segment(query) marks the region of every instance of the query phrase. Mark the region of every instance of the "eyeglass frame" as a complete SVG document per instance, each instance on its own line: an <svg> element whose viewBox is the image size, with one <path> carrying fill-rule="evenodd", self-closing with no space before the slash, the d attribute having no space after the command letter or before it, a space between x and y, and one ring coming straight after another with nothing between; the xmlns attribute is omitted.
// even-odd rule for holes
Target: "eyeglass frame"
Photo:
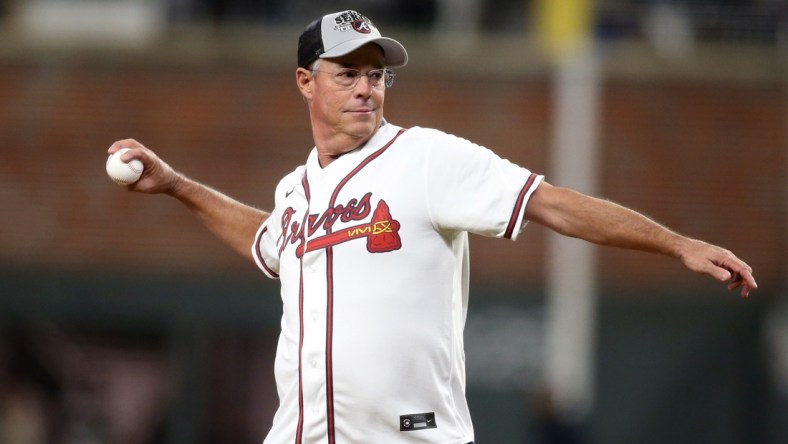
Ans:
<svg viewBox="0 0 788 444"><path fill-rule="evenodd" d="M392 88L396 74L394 71L388 68L378 68L370 70L365 73L360 70L353 68L342 68L337 72L328 71L316 69L310 69L310 72L314 73L318 72L330 74L335 84L345 89L351 89L355 88L362 77L366 77L371 87L378 88L382 84L384 89ZM340 83L340 76L350 72L355 73L355 78L352 84L344 85ZM375 72L381 72L382 76L380 80L374 84L371 82L369 75Z"/></svg>

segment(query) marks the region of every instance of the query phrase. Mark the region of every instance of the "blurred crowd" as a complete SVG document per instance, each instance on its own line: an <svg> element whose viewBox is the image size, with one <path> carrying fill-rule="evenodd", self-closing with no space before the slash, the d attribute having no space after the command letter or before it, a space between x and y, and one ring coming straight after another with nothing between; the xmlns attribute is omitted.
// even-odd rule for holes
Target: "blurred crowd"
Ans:
<svg viewBox="0 0 788 444"><path fill-rule="evenodd" d="M223 25L279 25L304 26L304 21L330 11L352 8L375 18L378 25L427 32L444 30L481 32L486 34L521 32L533 26L531 18L538 0L330 0L145 0L151 5L161 11L169 24L208 23ZM596 11L596 30L600 37L647 37L655 20L667 20L672 27L690 27L694 39L721 40L773 43L778 40L785 40L788 3L783 0L600 0L592 3ZM14 7L28 3L23 0L0 0L0 15L13 15ZM98 2L107 3L101 0L36 0L36 3ZM111 0L115 3L137 2L133 0Z"/></svg>
<svg viewBox="0 0 788 444"><path fill-rule="evenodd" d="M285 23L300 24L306 19L327 11L351 7L376 18L379 24L425 31L445 29L460 30L477 30L484 33L520 32L533 24L528 20L538 0L373 0L339 1L333 0L317 2L313 0L167 0L167 15L173 22L208 21L218 23L241 22ZM743 40L770 43L779 38L788 16L788 2L780 0L600 0L596 2L598 35L605 37L642 37L647 34L651 21L666 15L680 26L682 20L694 29L694 37L709 40Z"/></svg>
<svg viewBox="0 0 788 444"><path fill-rule="evenodd" d="M18 444L87 444L98 443L137 444L162 442L172 383L169 365L161 348L138 338L114 338L109 335L89 335L64 330L58 326L49 325L44 328L31 326L6 328L0 333L0 442Z"/></svg>

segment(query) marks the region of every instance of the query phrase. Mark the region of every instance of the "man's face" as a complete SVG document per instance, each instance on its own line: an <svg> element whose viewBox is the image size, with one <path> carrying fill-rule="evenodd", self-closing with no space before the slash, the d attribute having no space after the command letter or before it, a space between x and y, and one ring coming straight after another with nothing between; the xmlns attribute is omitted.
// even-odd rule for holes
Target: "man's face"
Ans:
<svg viewBox="0 0 788 444"><path fill-rule="evenodd" d="M382 121L385 88L382 80L377 87L372 87L367 76L361 76L353 87L341 86L336 75L346 69L354 69L366 74L370 70L384 68L384 57L382 49L374 44L368 44L347 55L341 57L321 60L317 67L317 71L312 73L313 94L310 106L313 124L321 126L328 137L339 134L348 136L357 143L346 150L352 150L372 136Z"/></svg>

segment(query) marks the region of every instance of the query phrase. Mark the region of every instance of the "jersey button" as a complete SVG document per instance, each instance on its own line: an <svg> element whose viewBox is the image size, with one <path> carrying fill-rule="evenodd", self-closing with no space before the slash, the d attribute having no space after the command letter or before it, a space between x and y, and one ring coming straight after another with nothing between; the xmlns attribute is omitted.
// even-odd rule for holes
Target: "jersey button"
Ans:
<svg viewBox="0 0 788 444"><path fill-rule="evenodd" d="M311 363L311 367L313 368L317 368L318 363L317 360L312 360Z"/></svg>

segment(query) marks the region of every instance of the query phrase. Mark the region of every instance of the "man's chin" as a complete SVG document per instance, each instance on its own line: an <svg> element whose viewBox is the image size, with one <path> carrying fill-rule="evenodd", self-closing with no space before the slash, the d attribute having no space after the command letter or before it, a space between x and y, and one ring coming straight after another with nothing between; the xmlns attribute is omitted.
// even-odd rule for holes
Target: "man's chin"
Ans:
<svg viewBox="0 0 788 444"><path fill-rule="evenodd" d="M347 126L347 132L351 134L355 135L360 138L364 138L369 137L376 131L380 124L380 120L371 118L371 117L367 119L360 119L350 123Z"/></svg>

